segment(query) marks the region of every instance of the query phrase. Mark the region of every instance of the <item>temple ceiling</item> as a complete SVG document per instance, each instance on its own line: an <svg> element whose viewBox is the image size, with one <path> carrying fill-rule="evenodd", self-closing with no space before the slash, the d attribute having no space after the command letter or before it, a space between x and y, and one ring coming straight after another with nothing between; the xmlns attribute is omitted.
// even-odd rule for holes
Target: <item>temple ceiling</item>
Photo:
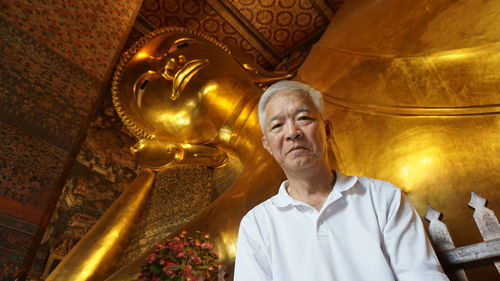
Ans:
<svg viewBox="0 0 500 281"><path fill-rule="evenodd" d="M144 35L156 29L164 27L179 26L198 31L217 39L231 48L238 47L253 58L260 65L269 70L283 70L292 71L299 66L307 54L312 44L318 40L331 19L345 0L204 0L145 0L143 3L127 42L125 49Z"/></svg>

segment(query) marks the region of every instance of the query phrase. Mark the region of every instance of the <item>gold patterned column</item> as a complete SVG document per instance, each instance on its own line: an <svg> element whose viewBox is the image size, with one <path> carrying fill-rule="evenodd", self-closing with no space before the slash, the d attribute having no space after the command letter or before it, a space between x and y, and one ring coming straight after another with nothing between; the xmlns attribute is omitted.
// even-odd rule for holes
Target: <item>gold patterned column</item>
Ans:
<svg viewBox="0 0 500 281"><path fill-rule="evenodd" d="M210 202L212 169L206 166L188 165L179 165L159 171L155 180L151 194L140 221L138 223L127 247L121 256L117 266L119 268L142 253L202 210L207 207Z"/></svg>

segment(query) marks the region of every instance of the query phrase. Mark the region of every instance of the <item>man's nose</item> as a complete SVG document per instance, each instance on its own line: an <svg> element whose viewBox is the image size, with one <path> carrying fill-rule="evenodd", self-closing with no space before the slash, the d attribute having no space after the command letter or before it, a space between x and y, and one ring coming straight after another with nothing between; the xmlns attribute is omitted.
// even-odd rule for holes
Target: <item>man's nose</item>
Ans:
<svg viewBox="0 0 500 281"><path fill-rule="evenodd" d="M303 133L301 129L297 126L296 126L295 122L288 122L288 124L286 130L286 136L287 140L294 140L299 138L303 136Z"/></svg>

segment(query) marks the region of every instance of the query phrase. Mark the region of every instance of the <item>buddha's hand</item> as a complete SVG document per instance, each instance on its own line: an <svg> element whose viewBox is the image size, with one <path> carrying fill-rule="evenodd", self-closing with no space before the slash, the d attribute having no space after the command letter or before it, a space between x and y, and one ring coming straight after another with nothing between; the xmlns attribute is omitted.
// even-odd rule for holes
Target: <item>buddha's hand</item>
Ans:
<svg viewBox="0 0 500 281"><path fill-rule="evenodd" d="M178 164L183 164L200 165L214 167L220 166L226 162L227 158L227 154L223 151L211 146L203 145L182 144L165 141L142 139L130 148L133 154L137 163L144 167L155 170L161 170L170 166Z"/></svg>

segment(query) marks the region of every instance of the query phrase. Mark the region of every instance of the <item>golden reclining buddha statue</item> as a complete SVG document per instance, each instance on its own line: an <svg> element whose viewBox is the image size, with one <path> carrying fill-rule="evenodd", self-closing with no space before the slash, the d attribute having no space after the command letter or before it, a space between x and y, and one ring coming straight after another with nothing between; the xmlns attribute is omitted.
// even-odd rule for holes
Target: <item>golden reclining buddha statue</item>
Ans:
<svg viewBox="0 0 500 281"><path fill-rule="evenodd" d="M500 177L500 42L500 2L425 0L409 4L402 0L364 1L347 1L337 14L322 38L314 47L299 71L297 78L324 92L327 119L333 120L333 138L331 159L343 173L374 177L390 181L404 189L422 217L429 203L444 213L457 246L482 241L471 217L472 211L465 208L471 190L497 203L492 209L498 208ZM201 34L179 28L169 28L156 31L137 42L122 59L113 81L113 98L120 117L139 140L133 149L137 161L147 168L76 246L50 276L48 280L129 280L138 276L144 255L115 272L111 272L115 261L127 244L131 232L147 201L155 170L178 164L221 165L230 157L238 158L244 167L237 180L215 201L181 229L191 232L197 230L210 233L228 272L232 272L238 226L241 218L251 207L275 194L284 176L279 167L262 147L256 105L262 90L256 85L264 85L279 79L288 79L289 75L266 72L233 53L222 44Z"/></svg>
<svg viewBox="0 0 500 281"><path fill-rule="evenodd" d="M123 57L113 80L113 98L118 113L127 127L139 140L132 149L136 161L148 169L135 180L50 276L48 280L102 280L108 276L120 254L120 249L124 249L147 201L154 177L152 170L160 171L172 165L195 164L215 167L224 164L228 157L237 158L243 167L240 177L213 204L182 228L189 233L198 231L210 233L220 255L221 261L228 266L226 270L231 271L234 260L237 227L242 216L253 206L276 191L280 181L284 179L282 171L261 145L262 134L257 115L257 105L262 89L258 86L289 78L290 74L269 72L248 61L245 56L235 56L226 46L204 35L181 28L165 28L154 32L136 43ZM138 276L145 257L140 257L116 274L111 280L131 280Z"/></svg>

